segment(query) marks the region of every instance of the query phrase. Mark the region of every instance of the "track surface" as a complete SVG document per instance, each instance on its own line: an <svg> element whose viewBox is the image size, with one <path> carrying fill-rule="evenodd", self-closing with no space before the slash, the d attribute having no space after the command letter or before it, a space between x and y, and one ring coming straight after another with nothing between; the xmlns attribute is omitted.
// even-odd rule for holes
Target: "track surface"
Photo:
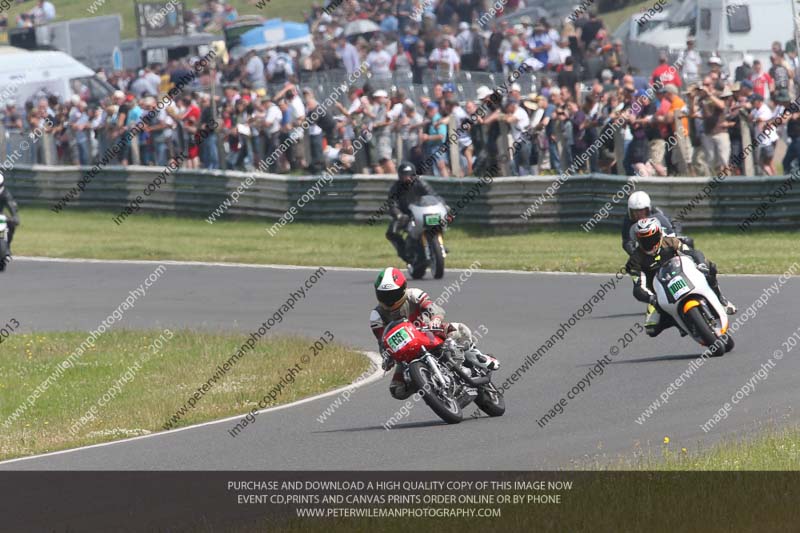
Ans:
<svg viewBox="0 0 800 533"><path fill-rule="evenodd" d="M496 419L480 418L447 427L420 401L391 432L381 427L403 404L388 395L389 377L361 388L322 425L316 419L334 398L326 398L262 415L235 439L226 432L235 422L226 422L99 447L0 464L1 469L193 469L535 469L569 467L572 461L599 460L604 463L650 446L657 455L663 436L669 436L674 446L693 449L700 440L704 445L770 420L785 421L797 405L797 377L800 373L800 358L787 355L717 428L706 434L700 428L760 367L797 327L796 312L800 286L793 278L738 333L734 353L709 361L642 426L634 421L702 350L672 329L653 340L641 333L591 385L543 429L535 424L635 322L643 319L643 307L632 299L630 281L625 279L506 393L507 415ZM475 272L447 305L449 319L489 329L481 347L499 356L503 364L497 381L502 381L611 277L607 275L566 275ZM122 326L129 328L185 327L246 332L263 322L314 269L248 268L168 264L161 278L125 317ZM21 259L0 280L4 306L29 331L93 329L155 268L155 264L42 262ZM330 270L274 331L302 333L314 337L327 328L359 349L376 349L366 320L373 303L373 271ZM778 276L722 277L723 290L742 308L749 306ZM444 280L415 282L435 299L460 273L450 270Z"/></svg>

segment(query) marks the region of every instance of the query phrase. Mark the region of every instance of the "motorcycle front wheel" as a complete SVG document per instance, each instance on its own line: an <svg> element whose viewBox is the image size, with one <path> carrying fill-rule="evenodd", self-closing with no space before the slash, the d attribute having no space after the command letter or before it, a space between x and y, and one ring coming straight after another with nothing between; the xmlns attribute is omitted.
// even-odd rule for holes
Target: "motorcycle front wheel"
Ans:
<svg viewBox="0 0 800 533"><path fill-rule="evenodd" d="M493 384L489 383L487 386L481 387L478 396L474 401L479 408L490 417L495 417L502 416L505 412L506 409L503 396L496 388Z"/></svg>
<svg viewBox="0 0 800 533"><path fill-rule="evenodd" d="M443 245L439 234L432 234L428 240L428 244L431 260L431 270L435 279L441 279L444 275L445 265L445 261Z"/></svg>
<svg viewBox="0 0 800 533"><path fill-rule="evenodd" d="M3 272L6 268L8 261L8 257L10 257L9 252L8 242L4 239L0 238L0 272Z"/></svg>
<svg viewBox="0 0 800 533"><path fill-rule="evenodd" d="M423 361L415 361L409 365L409 371L411 379L418 388L420 394L427 405L443 420L449 424L455 424L461 422L463 418L463 414L461 408L456 399L435 385L430 370Z"/></svg>
<svg viewBox="0 0 800 533"><path fill-rule="evenodd" d="M427 263L425 257L425 252L421 243L416 243L415 247L417 251L413 260L413 263L409 265L409 273L412 279L421 279L424 277L427 267Z"/></svg>
<svg viewBox="0 0 800 533"><path fill-rule="evenodd" d="M723 345L719 345L718 338L698 307L694 307L687 312L684 319L686 322L690 323L698 335L702 340L704 345L711 348L711 357L723 356L727 348Z"/></svg>

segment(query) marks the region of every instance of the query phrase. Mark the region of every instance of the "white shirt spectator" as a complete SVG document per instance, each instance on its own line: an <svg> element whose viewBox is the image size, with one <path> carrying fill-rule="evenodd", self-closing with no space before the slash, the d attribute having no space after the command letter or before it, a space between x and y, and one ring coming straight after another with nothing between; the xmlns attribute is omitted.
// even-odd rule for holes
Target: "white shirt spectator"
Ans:
<svg viewBox="0 0 800 533"><path fill-rule="evenodd" d="M34 18L37 23L46 23L56 18L56 11L54 5L50 2L45 0L33 8L30 13Z"/></svg>
<svg viewBox="0 0 800 533"><path fill-rule="evenodd" d="M391 55L385 50L374 50L367 55L366 61L373 75L385 77L390 75L390 70L389 65L391 61Z"/></svg>
<svg viewBox="0 0 800 533"><path fill-rule="evenodd" d="M464 148L472 145L472 139L468 130L464 129L459 129L464 120L466 120L469 116L461 106L455 106L452 111L452 113L456 121L456 130L459 130L458 137L459 146Z"/></svg>
<svg viewBox="0 0 800 533"><path fill-rule="evenodd" d="M530 119L525 109L521 106L517 106L517 109L513 112L513 116L518 120L510 125L512 136L515 142L521 138L523 133L526 131L530 124Z"/></svg>
<svg viewBox="0 0 800 533"><path fill-rule="evenodd" d="M448 67L449 73L451 77L455 70L455 66L460 64L460 58L457 52L453 49L448 47L444 49L438 47L433 50L429 57L429 61L435 63L441 67L440 63L445 63Z"/></svg>
<svg viewBox="0 0 800 533"><path fill-rule="evenodd" d="M757 139L761 146L768 146L773 144L778 141L778 135L777 130L774 126L769 129L768 135L759 135L765 129L766 123L757 124ZM761 105L758 109L753 109L753 118L754 122L761 121L770 121L775 115L775 114L764 101Z"/></svg>
<svg viewBox="0 0 800 533"><path fill-rule="evenodd" d="M156 96L160 93L161 78L159 75L151 71L145 73L144 78L147 84L149 93L154 96Z"/></svg>
<svg viewBox="0 0 800 533"><path fill-rule="evenodd" d="M265 122L267 125L267 133L271 135L279 132L282 118L282 113L278 105L273 102L270 102L266 110Z"/></svg>
<svg viewBox="0 0 800 533"><path fill-rule="evenodd" d="M679 61L682 61L681 74L683 80L691 81L699 78L699 68L702 60L698 51L694 49L690 50L686 50L681 53Z"/></svg>

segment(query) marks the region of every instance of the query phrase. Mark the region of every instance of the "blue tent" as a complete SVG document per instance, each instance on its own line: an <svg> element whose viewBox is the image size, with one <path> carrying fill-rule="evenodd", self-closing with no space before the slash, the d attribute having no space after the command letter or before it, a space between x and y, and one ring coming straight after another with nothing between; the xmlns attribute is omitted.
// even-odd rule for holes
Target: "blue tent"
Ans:
<svg viewBox="0 0 800 533"><path fill-rule="evenodd" d="M280 19L270 19L260 26L252 29L241 35L239 44L230 53L235 57L239 57L250 50L261 50L273 48L280 46L289 46L312 45L312 40L308 26L304 23L290 22L285 22Z"/></svg>

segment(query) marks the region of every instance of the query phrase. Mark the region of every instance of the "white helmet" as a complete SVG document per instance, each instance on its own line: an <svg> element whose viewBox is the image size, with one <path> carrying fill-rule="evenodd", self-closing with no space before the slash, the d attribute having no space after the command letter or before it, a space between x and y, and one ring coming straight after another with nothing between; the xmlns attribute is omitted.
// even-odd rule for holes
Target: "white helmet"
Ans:
<svg viewBox="0 0 800 533"><path fill-rule="evenodd" d="M644 217L649 217L651 212L651 201L649 195L643 191L636 191L628 198L628 213L631 219L635 222L636 220L632 211L646 209L647 211Z"/></svg>

